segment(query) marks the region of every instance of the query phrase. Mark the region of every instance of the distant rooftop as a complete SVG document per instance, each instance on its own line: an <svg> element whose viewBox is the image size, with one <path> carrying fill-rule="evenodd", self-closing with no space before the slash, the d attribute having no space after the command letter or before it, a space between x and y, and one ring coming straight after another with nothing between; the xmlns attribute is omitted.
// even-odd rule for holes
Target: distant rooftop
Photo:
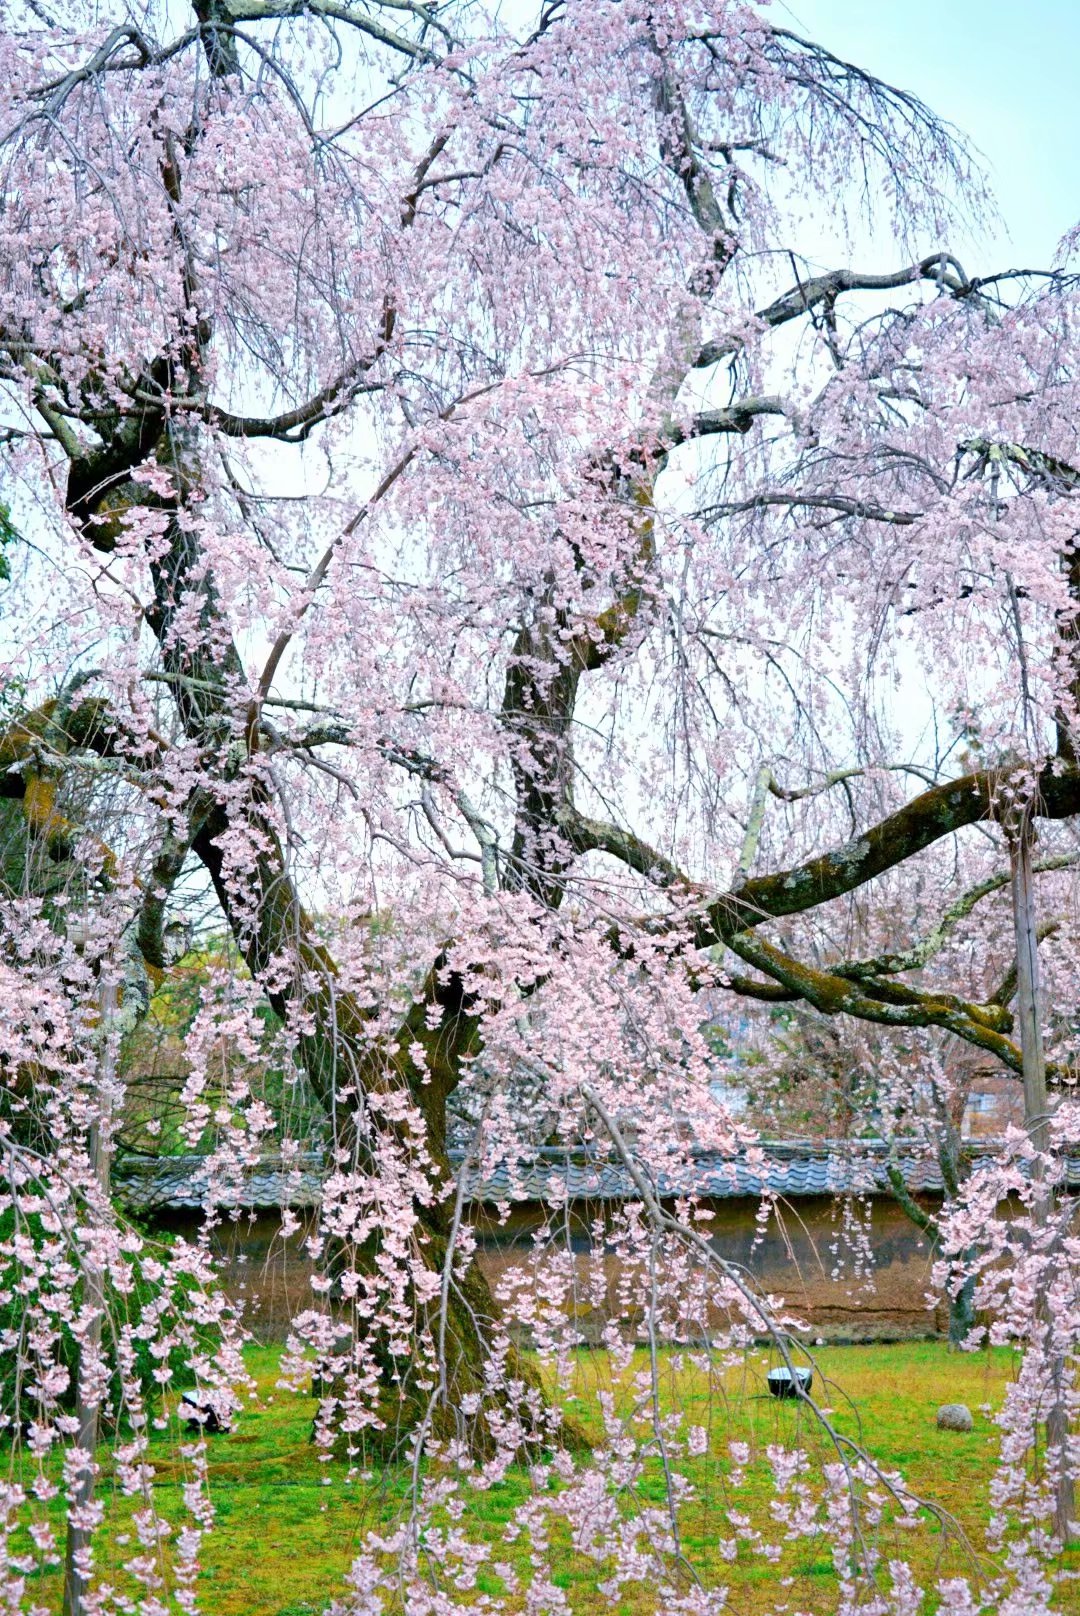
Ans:
<svg viewBox="0 0 1080 1616"><path fill-rule="evenodd" d="M843 1194L888 1194L889 1147L882 1141L766 1142L734 1153L696 1152L688 1165L659 1174L653 1188L662 1199L690 1193L710 1199L760 1198L765 1192L786 1199ZM589 1201L633 1200L638 1193L623 1163L582 1150L543 1148L512 1172L502 1165L484 1178L471 1172L467 1198L474 1203L496 1203L513 1199ZM132 1212L199 1209L207 1203L207 1157L190 1154L172 1157L126 1156L114 1168L114 1186ZM300 1156L289 1170L280 1158L269 1158L246 1170L240 1181L212 1197L218 1206L249 1209L290 1206L298 1210L315 1207L320 1202L325 1168L321 1156L311 1153ZM902 1147L892 1157L913 1193L942 1194L943 1178L936 1160ZM981 1142L971 1161L977 1167L995 1159L1001 1147ZM1080 1157L1066 1163L1069 1186L1080 1186Z"/></svg>

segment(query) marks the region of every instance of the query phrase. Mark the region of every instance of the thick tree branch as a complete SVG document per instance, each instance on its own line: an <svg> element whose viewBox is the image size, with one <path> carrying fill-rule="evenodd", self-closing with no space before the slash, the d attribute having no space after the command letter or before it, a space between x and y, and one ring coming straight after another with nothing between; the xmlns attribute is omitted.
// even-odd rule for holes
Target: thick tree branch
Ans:
<svg viewBox="0 0 1080 1616"><path fill-rule="evenodd" d="M925 992L879 977L921 967L940 949L950 931L986 896L1006 884L1009 876L994 876L970 889L946 911L940 926L906 952L822 969L803 964L752 932L762 921L812 908L852 890L966 824L994 816L994 804L1008 778L1008 771L978 773L930 790L844 847L790 870L744 882L736 891L710 902L691 930L697 947L724 943L772 981L764 982L735 974L725 984L738 995L775 1003L802 999L827 1015L842 1013L888 1025L915 1027L939 1026L994 1054L1014 1072L1022 1069L1021 1051L1009 1037L1008 981L982 1005L945 992ZM577 852L604 851L660 886L690 894L700 891L678 867L627 830L589 818L571 807L562 814L561 827ZM1037 804L1043 817L1062 818L1080 812L1080 769L1064 773L1046 770ZM1043 860L1040 867L1048 871L1075 866L1080 856L1068 853ZM633 947L632 934L618 927L612 938L620 952ZM655 934L658 918L645 915L637 924ZM684 915L661 925L686 924Z"/></svg>
<svg viewBox="0 0 1080 1616"><path fill-rule="evenodd" d="M632 833L611 823L592 818L582 813L572 804L565 804L559 813L557 822L576 853L600 852L609 854L656 886L667 889L677 888L688 894L702 894L702 888L692 883L672 861Z"/></svg>
<svg viewBox="0 0 1080 1616"><path fill-rule="evenodd" d="M304 442L317 425L340 414L360 395L381 391L385 383L363 381L385 350L385 343L381 343L371 357L360 362L353 370L342 373L302 404L272 416L237 415L203 398L193 397L160 396L142 391L135 391L134 400L165 412L193 414L226 436L240 438L272 438L291 443Z"/></svg>
<svg viewBox="0 0 1080 1616"><path fill-rule="evenodd" d="M232 23L244 23L287 18L306 14L345 24L377 42L421 63L434 63L439 59L430 49L379 22L367 11L345 0L225 0L222 10L227 10ZM436 20L427 7L418 4L414 6L397 5L393 9L410 11L421 22L432 25Z"/></svg>
<svg viewBox="0 0 1080 1616"><path fill-rule="evenodd" d="M896 271L877 274L841 268L801 281L765 308L756 312L755 321L766 328L777 328L810 312L818 306L831 304L843 293L855 291L875 291L895 289L925 280L934 282L955 297L968 296L978 283L970 282L955 259L949 253L937 253ZM694 361L694 369L716 364L740 351L744 345L744 338L731 336L706 343Z"/></svg>
<svg viewBox="0 0 1080 1616"><path fill-rule="evenodd" d="M849 516L895 526L910 526L921 520L924 513L919 511L891 509L874 503L836 493L830 493L768 490L741 500L715 503L700 514L716 518L742 514L772 507L795 509L820 510L842 516Z"/></svg>
<svg viewBox="0 0 1080 1616"><path fill-rule="evenodd" d="M696 414L684 430L675 423L665 432L665 440L671 447L703 437L725 434L744 435L749 432L755 420L763 416L786 416L791 407L777 395L751 395L735 401L729 406Z"/></svg>
<svg viewBox="0 0 1080 1616"><path fill-rule="evenodd" d="M922 994L888 985L889 1002L826 970L811 967L789 955L756 934L737 933L728 944L742 959L791 990L825 1015L848 1014L859 1019L897 1027L943 1027L969 1043L989 1051L1013 1071L1022 1071L1021 1049L993 1023L1000 1022L1000 1008L976 1005L947 994Z"/></svg>
<svg viewBox="0 0 1080 1616"><path fill-rule="evenodd" d="M801 913L849 893L959 829L995 817L995 804L1010 781L1010 770L977 772L934 786L848 843L797 866L743 881L735 890L710 900L694 924L694 942L699 947L730 943L731 938L770 919ZM658 884L693 893L704 890L672 862L632 832L585 815L571 805L562 811L559 824L577 852L604 851ZM906 951L831 967L837 973L857 982L917 969L937 953L951 931L982 899L1008 883L1009 875L995 875L969 889L947 909L938 927ZM1047 769L1040 776L1036 801L1040 817L1063 820L1080 812L1080 769ZM1080 853L1067 853L1040 860L1034 868L1043 873L1080 864ZM655 931L656 916L643 918L642 923Z"/></svg>
<svg viewBox="0 0 1080 1616"><path fill-rule="evenodd" d="M936 785L840 847L785 870L747 880L737 893L725 894L710 903L694 929L698 947L727 942L733 934L751 929L768 919L799 913L852 892L873 878L897 866L949 834L980 821L994 820L1003 789L1011 784L1030 784L1022 772L1006 769L979 771ZM1080 768L1044 768L1036 783L1037 815L1050 820L1066 819L1080 812Z"/></svg>

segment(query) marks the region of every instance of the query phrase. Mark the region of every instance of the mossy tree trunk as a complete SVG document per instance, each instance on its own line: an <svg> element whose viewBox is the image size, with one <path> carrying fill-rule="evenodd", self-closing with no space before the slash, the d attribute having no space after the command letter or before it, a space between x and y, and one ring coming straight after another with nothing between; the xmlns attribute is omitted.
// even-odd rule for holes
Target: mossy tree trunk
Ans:
<svg viewBox="0 0 1080 1616"><path fill-rule="evenodd" d="M456 1180L447 1155L447 1107L467 1061L480 1047L479 1019L460 979L441 954L427 972L421 991L391 1039L372 1043L368 1015L352 994L339 988L336 963L317 937L287 874L273 828L253 804L256 831L266 851L259 857L253 877L259 888L240 905L223 874L220 841L229 826L225 809L219 809L201 825L192 845L207 870L254 976L288 950L296 960L296 988L270 995L273 1007L284 1019L292 1001L312 1030L301 1039L301 1052L312 1087L332 1125L335 1157L362 1172L377 1169L379 1147L410 1146L403 1129L379 1121L370 1102L378 1094L403 1088L424 1121L423 1146L445 1191L429 1202L417 1201L415 1260L440 1279L436 1297L417 1305L417 1323L441 1349L437 1373L414 1372L383 1344L376 1348L385 1381L383 1435L367 1436L364 1449L399 1450L421 1424L439 1439L459 1438L481 1454L494 1449L490 1423L462 1412L475 1399L485 1408L494 1398L501 1416L520 1414L527 1403L546 1414L547 1402L539 1372L514 1343L503 1341L498 1306L479 1266L446 1261L455 1237ZM330 1251L328 1264L377 1268L383 1243L377 1234L358 1248ZM518 1388L514 1394L492 1389L489 1373L492 1343L499 1338L503 1381ZM565 1440L576 1446L582 1439L574 1426L566 1426ZM241 917L255 913L258 923L251 929ZM423 1060L410 1053L419 1046Z"/></svg>

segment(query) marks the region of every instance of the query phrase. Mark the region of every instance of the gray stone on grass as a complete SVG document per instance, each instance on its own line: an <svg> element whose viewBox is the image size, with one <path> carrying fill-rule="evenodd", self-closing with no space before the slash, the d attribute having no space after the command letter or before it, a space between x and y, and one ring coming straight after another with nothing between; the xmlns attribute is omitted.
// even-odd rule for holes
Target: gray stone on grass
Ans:
<svg viewBox="0 0 1080 1616"><path fill-rule="evenodd" d="M973 1415L967 1406L959 1403L950 1403L941 1406L937 1413L936 1421L938 1429L968 1432L973 1429Z"/></svg>

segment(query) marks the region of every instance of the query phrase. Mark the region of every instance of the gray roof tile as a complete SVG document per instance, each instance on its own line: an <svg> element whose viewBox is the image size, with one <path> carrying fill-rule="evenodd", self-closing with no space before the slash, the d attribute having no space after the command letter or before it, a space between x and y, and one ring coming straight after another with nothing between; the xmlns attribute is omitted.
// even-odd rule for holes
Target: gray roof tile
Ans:
<svg viewBox="0 0 1080 1616"><path fill-rule="evenodd" d="M653 1187L663 1199L690 1192L712 1199L757 1198L767 1192L782 1198L888 1192L887 1147L880 1141L834 1142L763 1142L751 1155L696 1152L689 1166L658 1174ZM572 1202L634 1199L637 1191L621 1163L580 1151L548 1148L516 1167L514 1175L503 1165L481 1180L470 1174L469 1200L489 1203L512 1199L511 1178L516 1179L527 1200L547 1200L558 1185ZM193 1154L166 1158L128 1156L115 1166L114 1181L119 1195L133 1211L201 1208L207 1200L207 1158ZM314 1153L302 1156L289 1172L279 1159L269 1158L246 1171L241 1181L212 1197L217 1206L250 1209L290 1205L298 1210L318 1205L322 1188L322 1159ZM909 1188L918 1193L941 1193L944 1184L936 1160L900 1150L895 1158ZM981 1144L972 1159L976 1166L994 1159L999 1149ZM1070 1159L1067 1165L1068 1184L1080 1187L1080 1159Z"/></svg>

